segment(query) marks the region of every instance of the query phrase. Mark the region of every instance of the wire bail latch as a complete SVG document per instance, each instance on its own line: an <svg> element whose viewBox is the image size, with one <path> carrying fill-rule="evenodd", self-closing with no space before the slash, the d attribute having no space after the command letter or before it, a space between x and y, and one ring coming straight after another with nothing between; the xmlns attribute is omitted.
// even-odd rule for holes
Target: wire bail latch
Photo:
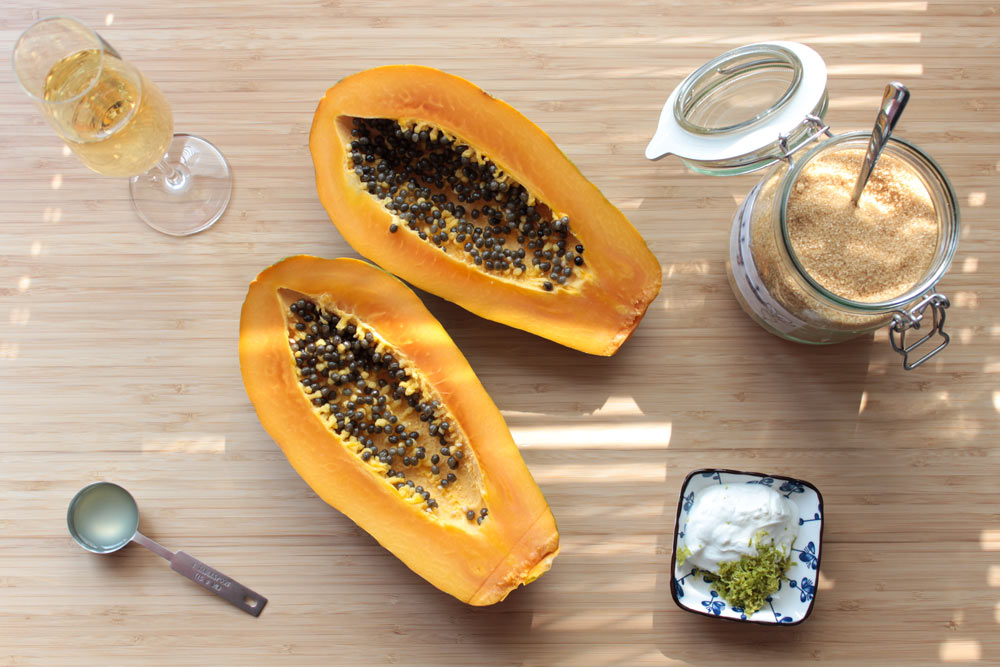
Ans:
<svg viewBox="0 0 1000 667"><path fill-rule="evenodd" d="M909 310L901 310L893 314L889 329L890 342L894 350L903 356L903 368L908 371L917 367L944 349L950 343L950 337L943 329L945 321L945 311L950 305L948 298L942 294L931 292ZM920 330L925 311L929 306L932 311L932 327L923 337L908 345L906 343L906 331L910 329ZM941 338L941 342L933 349L911 364L908 359L911 352L934 338L936 334Z"/></svg>

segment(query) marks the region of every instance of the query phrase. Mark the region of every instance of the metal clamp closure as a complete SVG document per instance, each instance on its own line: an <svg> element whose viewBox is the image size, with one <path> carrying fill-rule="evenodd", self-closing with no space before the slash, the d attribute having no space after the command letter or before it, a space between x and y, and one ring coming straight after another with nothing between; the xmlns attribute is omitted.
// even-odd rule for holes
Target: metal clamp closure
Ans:
<svg viewBox="0 0 1000 667"><path fill-rule="evenodd" d="M942 330L945 322L945 311L950 305L948 298L941 294L931 292L913 307L909 311L901 310L893 314L889 327L890 342L894 350L903 356L903 368L908 371L917 367L944 349L950 343L950 336ZM924 312L929 306L933 312L932 329L918 340L908 345L905 340L907 329L919 330L924 316ZM936 347L911 364L908 360L910 353L933 338L937 333L942 340Z"/></svg>
<svg viewBox="0 0 1000 667"><path fill-rule="evenodd" d="M813 114L807 114L804 118L802 125L811 125L817 129L804 140L800 142L795 149L789 149L788 140L792 132L778 134L778 145L782 154L780 159L787 160L790 170L794 165L793 154L797 151L809 144L820 136L825 134L828 138L833 136L829 126L824 123L823 119Z"/></svg>

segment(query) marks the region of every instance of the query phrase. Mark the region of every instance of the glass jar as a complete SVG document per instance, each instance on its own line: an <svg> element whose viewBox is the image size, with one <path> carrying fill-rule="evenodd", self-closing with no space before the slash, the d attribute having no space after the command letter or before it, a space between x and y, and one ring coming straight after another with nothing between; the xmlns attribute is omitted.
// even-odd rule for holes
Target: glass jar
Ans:
<svg viewBox="0 0 1000 667"><path fill-rule="evenodd" d="M952 189L946 177L934 161L916 146L901 139L890 138L882 156L897 159L919 178L928 193L936 221L937 233L932 257L922 276L908 289L894 298L874 302L855 301L832 293L804 268L789 236L787 211L794 184L808 165L826 155L849 149L866 150L870 136L869 132L852 132L833 137L816 145L801 160L784 162L774 166L752 190L736 213L731 236L728 275L733 291L744 310L759 324L772 333L792 341L815 344L838 343L889 324L893 333L905 336L905 329L918 328L925 308L932 305L935 323L931 333L940 333L944 345L947 337L942 328L947 299L933 290L949 267L956 249L959 235L959 208ZM905 340L896 345L906 349ZM912 368L922 360L907 365Z"/></svg>
<svg viewBox="0 0 1000 667"><path fill-rule="evenodd" d="M924 235L920 252L931 257L921 274L889 298L857 301L829 290L805 268L789 235L788 212L795 185L805 169L817 161L842 151L866 151L871 132L853 132L834 136L822 121L827 107L826 68L818 54L803 45L779 42L741 47L716 58L687 77L673 92L662 112L658 129L645 154L652 160L674 153L694 170L711 175L727 175L771 167L737 209L731 233L728 278L738 302L754 321L771 333L791 341L810 344L828 344L841 342L889 325L891 346L904 357L903 366L909 371L943 349L950 339L943 329L948 299L934 289L950 266L959 238L959 207L951 185L938 165L913 143L891 137L879 160L893 163L906 178L917 178L926 191L937 233ZM907 342L907 332L925 325L926 308L931 308L932 324L918 340ZM847 254L831 256L836 263L857 260Z"/></svg>

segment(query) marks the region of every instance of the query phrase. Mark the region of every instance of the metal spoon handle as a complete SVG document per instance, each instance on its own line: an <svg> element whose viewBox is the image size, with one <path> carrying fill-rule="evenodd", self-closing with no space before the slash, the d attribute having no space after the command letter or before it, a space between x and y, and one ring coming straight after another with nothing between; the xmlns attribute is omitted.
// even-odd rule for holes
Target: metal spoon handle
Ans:
<svg viewBox="0 0 1000 667"><path fill-rule="evenodd" d="M852 194L852 203L856 205L868 181L878 159L909 98L909 90L900 82L890 82L886 87L862 166Z"/></svg>
<svg viewBox="0 0 1000 667"><path fill-rule="evenodd" d="M181 551L177 551L171 560L171 568L251 615L259 616L267 602L267 599L204 563Z"/></svg>
<svg viewBox="0 0 1000 667"><path fill-rule="evenodd" d="M215 569L181 551L173 552L137 531L131 540L142 545L169 561L173 570L188 578L207 590L214 593L247 613L258 617L267 603L267 599L254 591L244 586Z"/></svg>
<svg viewBox="0 0 1000 667"><path fill-rule="evenodd" d="M169 561L173 558L174 553L150 538L137 531L132 537L132 541L145 547L165 559Z"/></svg>

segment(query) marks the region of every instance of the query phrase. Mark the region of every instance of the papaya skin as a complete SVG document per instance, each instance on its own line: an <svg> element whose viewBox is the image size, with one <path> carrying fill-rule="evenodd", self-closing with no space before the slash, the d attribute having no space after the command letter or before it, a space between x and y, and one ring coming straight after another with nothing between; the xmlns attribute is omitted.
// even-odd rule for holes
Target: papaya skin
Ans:
<svg viewBox="0 0 1000 667"><path fill-rule="evenodd" d="M315 111L310 140L319 197L334 224L357 252L412 284L485 318L524 330L590 354L612 356L632 334L661 287L661 267L629 220L589 182L546 134L514 108L463 79L432 68L410 65L395 65L372 69L347 77L328 90ZM570 216L573 234L585 245L586 277L548 292L530 284L473 268L462 258L421 240L402 224L396 234L388 233L389 225L400 222L363 188L349 166L350 118L414 119L438 127L487 155L502 170L561 215Z"/></svg>
<svg viewBox="0 0 1000 667"><path fill-rule="evenodd" d="M293 467L324 501L341 511L415 572L439 589L470 605L490 605L548 570L559 549L559 536L552 513L525 465L503 419L461 352L416 295L399 280L368 263L352 259L329 260L295 255L263 271L250 285L240 319L239 356L244 385L264 428L279 445ZM371 470L323 421L300 386L289 341L282 293L286 290L305 295L359 318L420 372L422 379L440 396L465 433L479 467L482 494L489 507L489 516L480 525L404 502L389 481Z"/></svg>

